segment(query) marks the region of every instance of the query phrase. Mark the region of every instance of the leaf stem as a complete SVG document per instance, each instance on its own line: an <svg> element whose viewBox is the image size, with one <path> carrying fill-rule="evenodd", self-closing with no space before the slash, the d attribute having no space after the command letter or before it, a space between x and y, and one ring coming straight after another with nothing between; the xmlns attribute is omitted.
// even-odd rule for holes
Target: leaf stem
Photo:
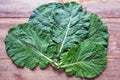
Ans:
<svg viewBox="0 0 120 80"><path fill-rule="evenodd" d="M33 48L39 55L44 57L45 58L49 61L49 64L50 62L52 66L57 67L58 67L59 64L53 60L44 55L38 50L34 48Z"/></svg>
<svg viewBox="0 0 120 80"><path fill-rule="evenodd" d="M29 45L30 48L34 51L36 51L34 52L38 54L38 55L43 57L48 60L51 64L52 65L58 67L59 64L53 60L46 56L41 52L31 45L30 45L25 42L21 41L18 39L18 42L22 44L22 45ZM23 44L23 43L24 43L25 44Z"/></svg>
<svg viewBox="0 0 120 80"><path fill-rule="evenodd" d="M71 16L70 19L67 29L67 30L65 34L65 36L63 40L60 48L59 53L61 53L63 46L67 37L68 33L68 32L70 28Z"/></svg>
<svg viewBox="0 0 120 80"><path fill-rule="evenodd" d="M77 62L73 63L60 66L60 68L63 68L75 65L83 62L81 61L79 62Z"/></svg>

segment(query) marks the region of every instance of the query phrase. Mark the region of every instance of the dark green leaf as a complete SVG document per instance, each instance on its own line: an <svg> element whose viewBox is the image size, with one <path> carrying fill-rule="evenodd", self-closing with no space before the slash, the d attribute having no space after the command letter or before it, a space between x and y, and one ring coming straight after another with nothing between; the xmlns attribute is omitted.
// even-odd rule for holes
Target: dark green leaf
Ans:
<svg viewBox="0 0 120 80"><path fill-rule="evenodd" d="M13 60L16 65L23 67L27 67L31 69L38 65L42 68L45 68L48 64L49 63L53 66L59 68L65 68L65 71L70 75L74 74L77 77L81 77L92 78L100 74L104 69L106 65L106 55L108 43L108 33L106 24L102 22L102 20L95 14L87 14L87 13L79 4L74 2L69 2L71 3L64 3L66 4L58 3L51 3L42 5L35 9L31 15L29 19L29 23L21 24L10 29L5 39L6 49L7 52L9 57Z"/></svg>
<svg viewBox="0 0 120 80"><path fill-rule="evenodd" d="M107 25L105 23L101 22L103 21L99 18L100 17L95 14L91 14L90 17L90 24L89 31L88 40L90 40L95 42L99 44L100 44L104 45L107 49L108 41L108 32Z"/></svg>
<svg viewBox="0 0 120 80"><path fill-rule="evenodd" d="M38 27L36 27L27 23L23 24L21 24L10 29L5 39L6 47L7 52L9 57L13 60L15 64L22 67L25 66L31 69L33 69L35 66L40 65L41 68L45 68L47 66L48 62L50 63L54 62L49 58L52 58L53 54L51 53L52 54L47 54L46 52L47 48L50 43L50 40L49 35L44 35L40 28Z"/></svg>
<svg viewBox="0 0 120 80"><path fill-rule="evenodd" d="M78 42L83 40L87 37L88 33L89 21L89 16L86 12L78 3L72 2L71 3L67 3L63 4L59 3L52 3L43 5L35 9L30 17L29 22L30 23L40 27L45 33L49 33L51 36L53 43L51 43L50 48L49 46L50 50L49 52L58 54L58 56L63 52L68 51L71 47L75 46Z"/></svg>
<svg viewBox="0 0 120 80"><path fill-rule="evenodd" d="M65 68L65 71L70 75L74 74L77 77L82 77L91 78L95 77L101 73L104 69L105 68L107 59L106 54L107 51L102 45L94 43L95 42L88 41L84 41L86 42L81 42L78 46L74 47L68 51L68 53L63 54L62 57L62 65L58 66L61 68Z"/></svg>

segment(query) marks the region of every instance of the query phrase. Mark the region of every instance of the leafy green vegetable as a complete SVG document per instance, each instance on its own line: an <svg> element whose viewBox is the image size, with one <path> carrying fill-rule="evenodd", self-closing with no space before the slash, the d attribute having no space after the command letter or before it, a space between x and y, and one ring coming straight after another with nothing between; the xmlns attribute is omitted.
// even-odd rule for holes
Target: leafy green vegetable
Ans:
<svg viewBox="0 0 120 80"><path fill-rule="evenodd" d="M106 55L108 43L108 33L106 24L104 24L100 18L95 14L87 14L87 13L79 4L74 2L69 2L71 3L64 3L66 4L58 3L51 3L42 5L34 10L29 19L29 23L20 24L10 29L5 39L6 49L8 56L12 59L15 64L22 67L26 67L32 69L39 65L42 68L46 68L49 62L52 66L53 66L59 69L65 69L66 72L70 75L74 75L77 77L93 78L100 74L105 68L107 60L107 55Z"/></svg>
<svg viewBox="0 0 120 80"><path fill-rule="evenodd" d="M62 53L66 51L67 51L74 46L80 41L82 41L87 38L88 33L89 21L89 16L86 12L78 3L72 2L71 3L67 3L63 4L59 3L52 3L43 5L35 9L30 17L29 22L30 23L34 25L38 26L45 32L50 34L52 38L53 42L49 48L53 48L49 50L51 51L50 52L58 54L58 56Z"/></svg>
<svg viewBox="0 0 120 80"><path fill-rule="evenodd" d="M27 23L23 24L19 24L19 25L14 27L10 29L5 39L6 47L6 49L10 58L15 62L15 64L22 67L25 66L31 69L38 65L40 65L41 68L45 68L47 66L48 62L51 63L53 63L53 60L49 59L52 58L53 54L48 54L46 53L48 45L50 44L50 39L49 35L44 36L44 34L39 27L36 27Z"/></svg>
<svg viewBox="0 0 120 80"><path fill-rule="evenodd" d="M101 44L105 46L107 49L108 41L108 34L107 25L100 20L102 19L98 18L100 17L95 14L91 14L90 17L90 21L89 34L88 39L95 42L99 44Z"/></svg>
<svg viewBox="0 0 120 80"><path fill-rule="evenodd" d="M70 75L74 74L77 77L81 77L92 78L100 74L104 69L105 68L107 59L106 54L107 51L103 46L90 41L85 41L83 42L82 42L78 45L70 49L70 51L68 51L68 53L63 54L62 57L62 65L60 65L60 68L65 68L65 71Z"/></svg>

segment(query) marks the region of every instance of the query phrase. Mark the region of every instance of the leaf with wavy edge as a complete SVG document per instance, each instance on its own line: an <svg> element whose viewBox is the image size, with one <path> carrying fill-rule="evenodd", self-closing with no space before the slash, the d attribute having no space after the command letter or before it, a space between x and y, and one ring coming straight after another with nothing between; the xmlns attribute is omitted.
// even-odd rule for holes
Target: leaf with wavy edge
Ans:
<svg viewBox="0 0 120 80"><path fill-rule="evenodd" d="M101 44L105 46L107 49L108 41L108 32L107 25L104 23L103 22L98 15L92 13L90 16L90 20L89 18L90 22L90 26L88 32L89 30L88 34L89 33L87 40L90 40L96 42L97 44Z"/></svg>
<svg viewBox="0 0 120 80"><path fill-rule="evenodd" d="M49 63L53 64L54 66L55 61L52 60L53 54L48 54L46 53L48 45L49 45L51 41L50 42L50 38L49 35L45 35L42 30L38 27L36 27L27 23L23 24L20 24L10 29L5 39L6 49L7 52L9 57L13 60L15 64L19 66L24 67L24 66L28 68L33 69L35 66L40 65L41 68L45 68L48 64Z"/></svg>
<svg viewBox="0 0 120 80"><path fill-rule="evenodd" d="M97 44L93 42L89 41L84 41L86 42L82 42L78 45L69 50L68 53L63 54L62 57L61 66L60 64L59 68L65 68L65 70L69 75L73 75L73 73L76 77L80 77L91 78L95 77L101 73L105 68L107 60L106 54L107 50L105 49L103 45Z"/></svg>
<svg viewBox="0 0 120 80"><path fill-rule="evenodd" d="M95 14L87 14L85 10L78 4L74 2L69 2L71 3L60 4L62 3L53 3L45 4L35 9L30 17L29 22L30 23L21 24L17 26L10 29L6 37L5 41L6 45L6 49L8 53L8 56L19 66L24 67L24 66L29 68L32 69L36 66L38 65L42 68L45 68L48 64L49 63L53 66L59 68L65 68L66 72L71 75L72 74L76 75L76 77L83 77L90 78L94 77L98 75L104 70L106 63L106 50L108 43L108 33L106 24L104 24L100 18ZM61 55L62 52L62 57Z"/></svg>
<svg viewBox="0 0 120 80"><path fill-rule="evenodd" d="M53 43L51 43L49 52L58 54L58 58L61 53L62 53L69 50L70 48L74 46L80 41L84 40L86 37L88 33L89 20L89 16L86 12L79 4L74 2L69 2L71 3L60 4L62 3L51 3L43 5L35 9L29 19L29 23L33 24L41 28L47 35L48 33L50 34L53 41Z"/></svg>

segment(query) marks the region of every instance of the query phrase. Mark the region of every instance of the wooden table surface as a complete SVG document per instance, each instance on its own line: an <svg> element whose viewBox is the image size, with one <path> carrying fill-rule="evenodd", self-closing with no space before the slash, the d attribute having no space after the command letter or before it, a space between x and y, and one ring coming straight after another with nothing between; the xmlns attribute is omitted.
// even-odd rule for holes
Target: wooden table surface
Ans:
<svg viewBox="0 0 120 80"><path fill-rule="evenodd" d="M27 22L30 15L33 9L42 4L56 1L58 2L62 2L62 3L70 1L76 1L81 4L82 4L85 9L89 12L93 12L101 16L104 22L107 23L109 32L109 49L107 54L108 58L108 61L107 66L105 70L101 75L94 79L90 79L93 80L120 80L120 0L0 0L0 80L81 80L80 78L76 78L73 76L69 77L64 73L66 72L54 70L53 68L49 66L47 69L43 70L42 70L38 67L33 71L30 70L26 68L19 68L13 64L9 57L7 55L5 49L4 39L10 27L11 28L13 26L18 24Z"/></svg>

